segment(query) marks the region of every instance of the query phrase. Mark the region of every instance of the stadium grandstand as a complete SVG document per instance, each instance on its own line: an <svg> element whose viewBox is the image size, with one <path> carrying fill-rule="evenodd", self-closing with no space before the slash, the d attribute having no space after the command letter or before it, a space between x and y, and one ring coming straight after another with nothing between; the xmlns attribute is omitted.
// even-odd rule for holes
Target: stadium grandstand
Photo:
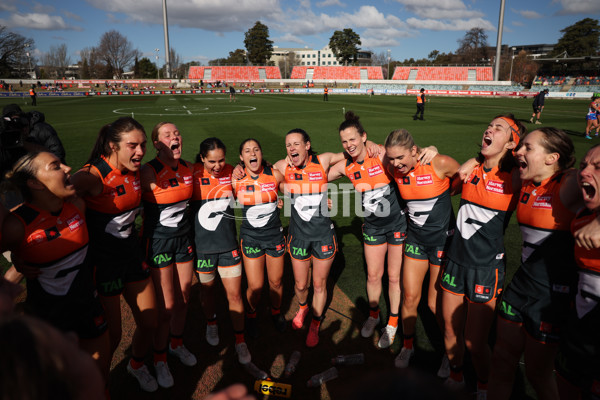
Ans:
<svg viewBox="0 0 600 400"><path fill-rule="evenodd" d="M392 79L398 81L493 81L493 72L492 67L470 67L466 66L446 67L398 66L395 70Z"/></svg>
<svg viewBox="0 0 600 400"><path fill-rule="evenodd" d="M314 67L302 66L294 66L291 76L291 79L311 80L318 80L341 81L351 80L355 81L362 80L383 80L383 74L382 67L378 66L363 67L347 66L318 66Z"/></svg>
<svg viewBox="0 0 600 400"><path fill-rule="evenodd" d="M202 80L206 82L222 81L229 82L251 82L262 81L270 79L282 79L280 69L275 66L193 66L189 68L188 79L195 80Z"/></svg>

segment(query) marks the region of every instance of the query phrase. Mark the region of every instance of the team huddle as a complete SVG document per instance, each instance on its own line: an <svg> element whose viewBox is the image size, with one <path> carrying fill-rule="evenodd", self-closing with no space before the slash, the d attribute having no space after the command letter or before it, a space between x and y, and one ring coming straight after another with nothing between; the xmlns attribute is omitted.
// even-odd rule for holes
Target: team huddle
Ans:
<svg viewBox="0 0 600 400"><path fill-rule="evenodd" d="M12 251L15 267L27 277L27 303L33 313L63 331L74 331L108 382L112 357L121 339L121 294L131 309L136 323L127 370L148 393L176 384L167 364L168 352L190 367L198 361L182 342L194 274L201 286L201 306L207 322L206 341L216 347L220 340L216 310L220 294L214 284L220 280L226 294L238 361L248 365L252 358L244 336L258 337L257 309L267 274L271 320L281 334L288 325L281 311L285 252L290 256L298 308L290 326L298 331L309 320L305 345L312 348L319 344L319 330L326 313L328 276L339 246L329 212L327 183L347 176L361 199L364 216L363 232L369 313L360 331L362 337L372 337L382 321L379 305L387 272L389 313L376 346L390 348L401 325L402 346L393 363L398 368L408 368L414 355L417 310L427 278L427 303L444 338L445 352L438 373L449 389L464 389L463 364L468 349L476 375L478 399L509 399L518 362L524 353L527 378L540 398L575 398L598 395L600 376L600 306L600 251L598 245L600 198L600 145L592 146L576 171L572 140L560 129L543 127L530 132L510 113L494 117L483 133L479 154L461 166L452 156L438 154L436 147L420 148L406 129L393 130L382 145L371 142L357 115L349 111L338 128L343 152L315 154L308 133L294 128L285 135L286 158L273 163L266 162L258 139L245 139L239 146L239 165L226 164L226 145L216 137L203 140L194 163L182 160L183 136L172 122L159 122L149 135L157 156L143 165L147 140L143 125L127 116L102 127L87 163L75 173L50 152L33 151L18 160L7 177L24 202L3 219L1 247ZM505 265L504 232L515 209L523 239L521 265L508 286L504 285ZM287 232L280 221L280 192L289 197L292 208ZM234 202L241 204L242 220L238 238ZM492 351L488 341L493 323L497 322L497 338ZM155 375L151 374L143 360L152 350ZM451 195L462 195L457 215L452 209ZM143 210L143 224L138 235L134 221ZM243 274L248 285L242 294Z"/></svg>

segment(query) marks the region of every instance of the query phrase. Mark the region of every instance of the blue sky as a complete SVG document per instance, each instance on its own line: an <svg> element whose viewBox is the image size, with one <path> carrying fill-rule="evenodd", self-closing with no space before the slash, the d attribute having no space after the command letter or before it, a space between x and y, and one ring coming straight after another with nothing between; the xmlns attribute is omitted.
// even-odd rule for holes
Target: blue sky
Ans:
<svg viewBox="0 0 600 400"><path fill-rule="evenodd" d="M198 61L205 65L209 60L228 56L229 52L243 47L244 33L259 20L268 26L274 45L281 47L306 47L320 49L326 45L335 30L350 28L360 35L363 49L386 54L390 48L392 60L426 57L433 49L442 52L456 51L458 41L470 28L479 27L486 29L489 45L496 45L500 0L289 0L167 0L169 25L170 44L185 62ZM97 45L103 32L115 29L126 36L143 55L155 60L154 48L159 48L159 65L164 62L164 37L162 25L162 0L1 0L0 5L0 25L35 41L34 55L39 58L53 45L66 44L73 64L80 60L79 51L83 48ZM506 0L503 43L511 45L547 43L555 43L561 36L560 30L586 17L600 19L600 0Z"/></svg>

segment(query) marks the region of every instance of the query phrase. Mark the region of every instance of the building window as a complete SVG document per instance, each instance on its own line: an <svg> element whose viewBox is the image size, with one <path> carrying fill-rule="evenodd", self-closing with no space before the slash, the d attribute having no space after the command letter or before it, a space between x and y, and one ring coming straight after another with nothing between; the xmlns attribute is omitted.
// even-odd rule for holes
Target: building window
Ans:
<svg viewBox="0 0 600 400"><path fill-rule="evenodd" d="M312 54L312 58L316 58L316 54Z"/></svg>
<svg viewBox="0 0 600 400"><path fill-rule="evenodd" d="M331 61L328 61L328 65L331 65Z"/></svg>
<svg viewBox="0 0 600 400"><path fill-rule="evenodd" d="M306 55L302 54L302 58L305 58L305 56Z"/></svg>

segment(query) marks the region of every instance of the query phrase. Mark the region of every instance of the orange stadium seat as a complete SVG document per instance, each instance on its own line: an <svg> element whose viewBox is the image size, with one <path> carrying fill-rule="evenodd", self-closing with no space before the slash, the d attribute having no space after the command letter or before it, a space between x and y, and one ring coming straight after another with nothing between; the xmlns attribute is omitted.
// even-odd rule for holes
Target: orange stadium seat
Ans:
<svg viewBox="0 0 600 400"><path fill-rule="evenodd" d="M475 70L476 80L479 81L489 81L493 80L492 67L418 67L420 66L409 67L401 66L396 68L392 80L408 80L410 75L411 71L416 70L416 76L413 80L426 81L469 81L469 70Z"/></svg>
<svg viewBox="0 0 600 400"><path fill-rule="evenodd" d="M291 76L291 79L306 79L306 74L309 69L313 70L312 80L332 80L336 81L351 80L361 80L361 71L366 69L368 79L383 79L383 72L381 67L373 66L366 67L352 66L294 66Z"/></svg>
<svg viewBox="0 0 600 400"><path fill-rule="evenodd" d="M188 79L199 80L204 79L205 71L207 69L211 70L211 76L210 81L218 81L232 82L243 81L257 81L267 79L281 79L280 69L275 66L267 66L263 67L259 66L191 66L188 75ZM265 71L266 78L260 78L260 72L261 69Z"/></svg>

